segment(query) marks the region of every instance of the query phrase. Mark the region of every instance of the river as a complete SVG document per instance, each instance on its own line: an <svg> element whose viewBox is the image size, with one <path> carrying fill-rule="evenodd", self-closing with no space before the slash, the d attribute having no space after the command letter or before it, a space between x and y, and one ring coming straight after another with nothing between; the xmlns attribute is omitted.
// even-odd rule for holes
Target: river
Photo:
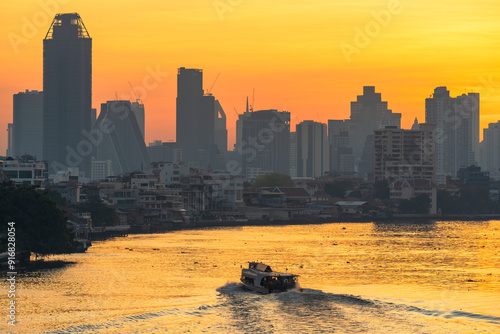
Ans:
<svg viewBox="0 0 500 334"><path fill-rule="evenodd" d="M8 326L6 314L0 326L1 333L353 333L500 333L500 221L482 222L370 223L341 223L313 225L243 227L179 231L162 234L135 235L94 243L87 253L55 256L49 259L75 262L63 268L44 270L18 275L16 285L17 325ZM246 291L238 284L242 266L257 260L265 262L275 270L298 274L303 293L295 291L266 295ZM8 304L6 283L1 290L0 302L5 310Z"/></svg>

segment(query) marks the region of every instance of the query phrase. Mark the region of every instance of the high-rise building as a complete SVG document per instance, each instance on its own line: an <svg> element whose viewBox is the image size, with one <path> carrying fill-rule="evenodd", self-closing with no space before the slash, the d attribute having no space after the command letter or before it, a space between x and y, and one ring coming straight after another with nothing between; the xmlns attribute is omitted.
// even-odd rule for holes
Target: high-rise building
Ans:
<svg viewBox="0 0 500 334"><path fill-rule="evenodd" d="M56 15L43 41L43 159L49 161L49 174L54 174L58 171L65 170L69 167L78 167L80 171L90 177L90 159L94 149L84 134L90 130L91 124L92 58L92 41L79 14L73 13Z"/></svg>
<svg viewBox="0 0 500 334"><path fill-rule="evenodd" d="M349 139L348 122L343 120L328 120L328 136L330 147L330 171L334 173L354 173L354 160L353 151L349 144Z"/></svg>
<svg viewBox="0 0 500 334"><path fill-rule="evenodd" d="M176 142L163 142L158 140L153 142L148 145L147 149L151 162L169 162L177 164L182 161L182 150L178 147Z"/></svg>
<svg viewBox="0 0 500 334"><path fill-rule="evenodd" d="M13 154L14 150L13 143L13 135L14 131L13 127L13 123L8 123L7 134L7 148L6 155L7 157L11 157L15 154Z"/></svg>
<svg viewBox="0 0 500 334"><path fill-rule="evenodd" d="M227 147L228 143L227 136L226 115L219 101L215 99L215 144L219 153L222 156L218 159L225 162L225 158L227 151ZM221 166L224 168L224 165Z"/></svg>
<svg viewBox="0 0 500 334"><path fill-rule="evenodd" d="M370 145L374 130L387 126L393 126L400 127L401 113L394 113L388 109L387 101L382 101L380 93L375 93L375 87L371 86L363 86L363 95L357 96L357 101L351 102L351 115L348 121L349 135L349 145L352 147L356 170L361 174L364 174L373 172L372 161L372 145Z"/></svg>
<svg viewBox="0 0 500 334"><path fill-rule="evenodd" d="M401 178L410 178L427 179L436 182L435 173L436 159L434 131L436 125L424 123L420 124L416 121L411 130L398 129L396 126L387 126L383 129L375 130L374 141L374 177L375 181L382 180L387 180L392 181Z"/></svg>
<svg viewBox="0 0 500 334"><path fill-rule="evenodd" d="M455 98L450 97L450 92L444 87L437 87L432 97L425 100L425 123L436 124L436 142L437 162L436 171L438 175L438 183L448 175L455 176L460 168L476 164L478 160L479 150L479 93L473 93L464 94Z"/></svg>
<svg viewBox="0 0 500 334"><path fill-rule="evenodd" d="M240 115L237 124L237 132L241 135L237 139L236 150L241 156L241 166L242 174L248 176L248 171L252 170L252 174L258 173L258 170L285 174L289 176L290 170L290 113L285 111L280 112L274 109L269 110L247 111Z"/></svg>
<svg viewBox="0 0 500 334"><path fill-rule="evenodd" d="M480 164L483 170L490 172L490 176L495 179L500 179L500 120L496 123L490 123L487 128L483 129L483 140L481 143L481 155Z"/></svg>
<svg viewBox="0 0 500 334"><path fill-rule="evenodd" d="M92 108L91 111L91 128L94 128L96 122L97 116L97 110L96 108Z"/></svg>
<svg viewBox="0 0 500 334"><path fill-rule="evenodd" d="M297 177L297 133L295 132L290 132L290 175L293 179L293 177Z"/></svg>
<svg viewBox="0 0 500 334"><path fill-rule="evenodd" d="M13 138L13 147L16 149L10 154L19 157L26 154L33 156L38 160L42 160L43 152L43 148L42 144L43 138L43 93L35 90L31 91L27 90L13 95L13 125L14 129Z"/></svg>
<svg viewBox="0 0 500 334"><path fill-rule="evenodd" d="M329 157L329 146L327 128L327 124L311 121L304 121L296 125L297 147L297 177L310 177L315 178L324 176L325 173L329 171L330 160Z"/></svg>
<svg viewBox="0 0 500 334"><path fill-rule="evenodd" d="M150 168L150 159L136 119L132 109L130 101L116 100L101 104L101 111L96 123L95 131L99 130L99 142L97 146L96 161L102 161L111 160L112 171L115 176L136 171L142 171Z"/></svg>
<svg viewBox="0 0 500 334"><path fill-rule="evenodd" d="M182 67L178 69L177 84L176 115L176 141L178 145L182 150L184 161L196 167L208 167L217 168L224 167L225 162L220 160L224 158L227 147L227 133L226 136L226 148L224 151L224 132L225 114L220 105L212 94L204 94L203 87L203 74L201 69L187 69Z"/></svg>
<svg viewBox="0 0 500 334"><path fill-rule="evenodd" d="M132 111L135 115L138 124L143 140L145 140L145 113L144 104L140 103L138 101L134 102L131 102Z"/></svg>

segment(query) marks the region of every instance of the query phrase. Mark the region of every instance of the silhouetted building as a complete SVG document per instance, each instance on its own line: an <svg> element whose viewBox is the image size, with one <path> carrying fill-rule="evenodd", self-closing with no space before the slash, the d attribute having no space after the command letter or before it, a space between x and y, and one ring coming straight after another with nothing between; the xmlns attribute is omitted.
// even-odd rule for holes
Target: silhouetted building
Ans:
<svg viewBox="0 0 500 334"><path fill-rule="evenodd" d="M184 161L196 167L210 167L217 168L225 165L225 161L221 161L225 152L223 149L224 136L222 127L225 122L225 115L220 105L211 94L205 95L203 89L203 74L201 69L188 69L181 67L178 72L177 81L176 118L176 141L178 146L182 149ZM218 143L220 147L224 152L219 151ZM216 143L216 133L218 138Z"/></svg>
<svg viewBox="0 0 500 334"><path fill-rule="evenodd" d="M182 155L182 150L178 146L176 142L163 142L158 140L153 142L148 145L147 149L151 162L171 162L177 164L183 160Z"/></svg>
<svg viewBox="0 0 500 334"><path fill-rule="evenodd" d="M7 134L7 145L6 156L8 157L12 157L13 155L14 150L13 145L13 135L14 131L13 127L13 123L8 123Z"/></svg>
<svg viewBox="0 0 500 334"><path fill-rule="evenodd" d="M411 130L398 129L396 126L387 126L383 129L375 130L374 141L374 177L375 181L387 179L391 181L401 178L409 178L428 179L435 182L435 140L434 135L435 125L431 124L421 124L415 123Z"/></svg>
<svg viewBox="0 0 500 334"><path fill-rule="evenodd" d="M225 169L225 164L227 151L227 147L228 143L227 136L226 115L219 101L215 99L215 144L218 151L217 154L215 163L213 167L215 169Z"/></svg>
<svg viewBox="0 0 500 334"><path fill-rule="evenodd" d="M390 199L395 203L399 204L403 200L410 200L417 197L421 195L425 195L429 198L430 202L429 208L427 214L437 214L437 188L436 184L427 178L401 178L396 180L389 185L390 193Z"/></svg>
<svg viewBox="0 0 500 334"><path fill-rule="evenodd" d="M134 102L131 102L132 111L135 115L138 124L143 140L145 140L145 113L144 104L140 103L138 101Z"/></svg>
<svg viewBox="0 0 500 334"><path fill-rule="evenodd" d="M329 145L326 124L312 121L304 121L296 125L297 143L297 177L310 177L314 178L321 177L329 170L330 159L329 158Z"/></svg>
<svg viewBox="0 0 500 334"><path fill-rule="evenodd" d="M92 41L80 17L76 12L69 14L57 14L54 19L47 33L43 42L43 159L49 161L49 174L54 174L60 170L64 170L68 167L79 167L80 172L84 172L86 176L90 176L90 158L94 149L85 134L91 127L92 58Z"/></svg>
<svg viewBox="0 0 500 334"><path fill-rule="evenodd" d="M444 87L437 87L432 97L426 99L425 104L426 107L425 122L436 125L437 149L437 164L436 169L438 176L437 181L439 185L446 177L446 175L455 175L461 167L466 167L475 164L478 160L479 136L479 93L474 93L464 94L455 98L451 98L448 90Z"/></svg>
<svg viewBox="0 0 500 334"><path fill-rule="evenodd" d="M289 175L290 171L290 113L285 111L280 112L274 109L269 110L249 111L239 115L237 123L237 131L240 135L237 139L237 152L241 155L242 173L248 177L250 169L252 175L259 174L258 170L269 172L274 172Z"/></svg>
<svg viewBox="0 0 500 334"><path fill-rule="evenodd" d="M353 150L349 143L349 139L348 122L343 120L328 120L328 136L330 147L330 171L334 173L336 172L345 173L354 173L354 159Z"/></svg>
<svg viewBox="0 0 500 334"><path fill-rule="evenodd" d="M368 147L366 147L367 140L367 136L373 135L374 130L387 126L393 126L400 127L401 114L392 112L387 106L387 102L381 100L381 93L375 93L375 87L371 86L363 86L363 95L357 96L357 101L351 103L351 112L350 119L347 121L349 130L349 146L353 148L353 153L356 170L361 174L364 174L373 172L372 161L372 156L373 152L370 137L368 140ZM370 153L368 157L363 157L363 151Z"/></svg>
<svg viewBox="0 0 500 334"><path fill-rule="evenodd" d="M27 154L31 155L41 161L43 154L43 93L35 90L31 91L27 90L22 92L13 95L13 143L14 151L10 153L15 156L19 156Z"/></svg>
<svg viewBox="0 0 500 334"><path fill-rule="evenodd" d="M473 165L472 166L464 167L460 168L457 173L457 176L460 181L465 183L469 187L479 187L490 188L490 178L489 171L481 171L481 167Z"/></svg>
<svg viewBox="0 0 500 334"><path fill-rule="evenodd" d="M293 179L293 177L297 177L297 133L295 132L290 132L290 175Z"/></svg>
<svg viewBox="0 0 500 334"><path fill-rule="evenodd" d="M483 129L483 140L481 143L481 158L480 160L482 169L490 172L490 176L496 179L500 179L500 120L496 123L490 123L487 128Z"/></svg>
<svg viewBox="0 0 500 334"><path fill-rule="evenodd" d="M131 109L131 101L124 101L116 100L101 104L101 111L97 120L95 130L99 129L102 137L101 141L97 147L96 161L100 161L111 160L112 174L116 176L136 171L141 171L150 168L150 159L135 116Z"/></svg>
<svg viewBox="0 0 500 334"><path fill-rule="evenodd" d="M94 128L96 122L97 116L97 110L96 108L92 108L91 111L91 128Z"/></svg>

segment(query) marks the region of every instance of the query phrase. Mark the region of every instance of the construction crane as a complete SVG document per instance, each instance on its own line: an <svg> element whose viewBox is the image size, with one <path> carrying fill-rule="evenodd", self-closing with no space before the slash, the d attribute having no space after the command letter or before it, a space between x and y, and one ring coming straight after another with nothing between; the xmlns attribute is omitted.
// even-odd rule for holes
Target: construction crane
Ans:
<svg viewBox="0 0 500 334"><path fill-rule="evenodd" d="M138 96L135 91L130 81L127 83L129 84L134 95L136 99L136 102L139 102L139 100L142 105L142 100Z"/></svg>
<svg viewBox="0 0 500 334"><path fill-rule="evenodd" d="M212 85L208 91L207 89L207 94L211 94L211 92L217 80L220 75L220 74L219 72L215 79Z"/></svg>
<svg viewBox="0 0 500 334"><path fill-rule="evenodd" d="M250 107L250 111L253 112L254 110L255 94L255 88L253 88L253 90L252 103Z"/></svg>

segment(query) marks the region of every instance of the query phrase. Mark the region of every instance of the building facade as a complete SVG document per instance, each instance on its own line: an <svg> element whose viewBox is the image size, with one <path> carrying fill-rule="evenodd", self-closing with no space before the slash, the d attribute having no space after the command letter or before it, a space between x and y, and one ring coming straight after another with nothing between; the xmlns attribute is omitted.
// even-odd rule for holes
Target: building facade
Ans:
<svg viewBox="0 0 500 334"><path fill-rule="evenodd" d="M136 171L141 171L150 168L151 162L134 113L132 111L130 101L124 101L116 100L101 104L101 111L96 122L96 126L93 130L100 135L95 139L98 144L96 149L95 160L100 161L111 160L113 175L116 176Z"/></svg>
<svg viewBox="0 0 500 334"><path fill-rule="evenodd" d="M311 121L303 121L296 126L297 140L297 177L307 177L316 178L321 177L330 170L329 146L327 130L327 124Z"/></svg>
<svg viewBox="0 0 500 334"><path fill-rule="evenodd" d="M13 147L17 148L10 153L14 156L21 156L27 154L31 155L41 161L43 154L43 92L26 90L25 92L21 92L13 95Z"/></svg>
<svg viewBox="0 0 500 334"><path fill-rule="evenodd" d="M0 175L2 175L16 184L42 186L45 182L46 178L46 166L44 162L37 161L31 157L26 156L19 159L15 159L9 158L4 161L0 161Z"/></svg>
<svg viewBox="0 0 500 334"><path fill-rule="evenodd" d="M348 122L343 120L328 120L328 138L330 146L330 173L354 173L354 159L353 150L349 143L349 135Z"/></svg>
<svg viewBox="0 0 500 334"><path fill-rule="evenodd" d="M349 136L349 146L353 148L353 153L355 168L360 174L365 174L373 172L373 162L371 141L374 130L387 126L393 126L400 127L401 114L392 112L388 107L388 103L381 100L381 94L375 92L375 87L371 86L363 86L363 95L358 95L356 101L351 102L351 112L350 119L347 120Z"/></svg>
<svg viewBox="0 0 500 334"><path fill-rule="evenodd" d="M43 41L43 159L48 161L49 174L54 174L69 167L76 167L88 177L90 173L90 161L92 150L88 143L85 133L89 133L91 126L92 70L92 41L80 16L76 13L69 14L57 14L54 19Z"/></svg>
<svg viewBox="0 0 500 334"><path fill-rule="evenodd" d="M144 104L140 103L138 101L134 102L131 102L131 109L135 116L142 136L143 140L145 140L145 111Z"/></svg>
<svg viewBox="0 0 500 334"><path fill-rule="evenodd" d="M487 128L483 129L483 141L481 142L480 155L480 164L483 170L489 171L492 178L496 179L500 179L500 120L496 123L490 123Z"/></svg>
<svg viewBox="0 0 500 334"><path fill-rule="evenodd" d="M435 126L432 124L421 124L415 123L411 130L406 130L400 129L394 126L387 126L383 129L375 130L374 141L374 177L375 181L382 180L393 180L401 178L415 178L428 179L435 183L436 177L435 169L436 165L435 140L434 136Z"/></svg>
<svg viewBox="0 0 500 334"><path fill-rule="evenodd" d="M241 170L243 175L248 177L248 170L252 169L289 175L290 171L290 113L285 111L279 111L275 109L270 110L248 111L240 115L237 124L237 135L236 151L241 155Z"/></svg>
<svg viewBox="0 0 500 334"><path fill-rule="evenodd" d="M450 97L450 92L444 87L437 87L434 91L432 97L426 99L425 104L425 123L436 124L436 135L437 139L436 156L437 163L436 170L439 179L445 179L446 175L455 176L460 168L476 164L479 159L479 93L473 93L464 94L455 98Z"/></svg>
<svg viewBox="0 0 500 334"><path fill-rule="evenodd" d="M110 160L92 160L91 165L91 181L99 181L113 175L112 165L112 161Z"/></svg>
<svg viewBox="0 0 500 334"><path fill-rule="evenodd" d="M200 167L204 168L208 167L217 168L224 167L225 162L220 160L224 158L227 148L227 132L225 132L225 115L220 104L212 94L204 94L203 85L203 73L201 69L187 69L183 67L178 69L177 82L176 117L176 140L178 147L182 149L184 162L188 163L195 167ZM226 149L224 149L224 140L226 143Z"/></svg>

